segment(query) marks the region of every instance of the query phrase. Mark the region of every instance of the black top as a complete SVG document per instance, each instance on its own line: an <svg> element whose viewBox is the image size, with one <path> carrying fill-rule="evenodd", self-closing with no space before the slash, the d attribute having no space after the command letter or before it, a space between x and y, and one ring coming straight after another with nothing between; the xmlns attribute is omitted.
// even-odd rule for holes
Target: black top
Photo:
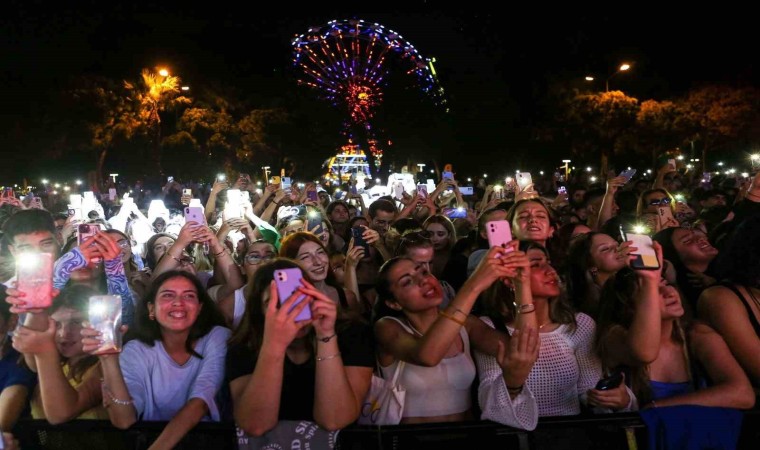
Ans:
<svg viewBox="0 0 760 450"><path fill-rule="evenodd" d="M303 364L295 364L286 356L285 360L279 414L278 420L307 420L314 421L313 412L315 392L315 367L316 362L313 356ZM375 367L374 343L372 329L366 324L359 322L353 322L348 324L337 333L338 343L344 366ZM253 350L244 345L236 345L228 348L226 363L226 377L228 382L253 373L256 362Z"/></svg>

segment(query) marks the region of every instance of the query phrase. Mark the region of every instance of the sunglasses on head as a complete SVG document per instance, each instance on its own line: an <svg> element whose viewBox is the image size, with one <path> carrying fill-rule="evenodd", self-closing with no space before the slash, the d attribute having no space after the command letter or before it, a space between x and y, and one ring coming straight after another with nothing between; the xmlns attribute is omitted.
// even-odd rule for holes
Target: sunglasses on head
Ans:
<svg viewBox="0 0 760 450"><path fill-rule="evenodd" d="M671 203L671 199L666 197L659 199L652 199L649 201L649 205L652 206L668 205Z"/></svg>

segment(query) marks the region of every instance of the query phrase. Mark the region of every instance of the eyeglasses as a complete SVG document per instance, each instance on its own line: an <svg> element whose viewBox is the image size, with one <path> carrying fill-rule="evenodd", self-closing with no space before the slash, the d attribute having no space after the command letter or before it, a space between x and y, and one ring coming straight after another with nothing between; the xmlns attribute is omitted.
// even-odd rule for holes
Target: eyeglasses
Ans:
<svg viewBox="0 0 760 450"><path fill-rule="evenodd" d="M129 241L125 239L122 239L116 242L118 246L122 249L126 249L130 248L130 243Z"/></svg>
<svg viewBox="0 0 760 450"><path fill-rule="evenodd" d="M664 198L656 199L650 199L649 204L651 206L659 206L668 205L671 203L671 199L667 197L662 197Z"/></svg>
<svg viewBox="0 0 760 450"><path fill-rule="evenodd" d="M274 255L257 256L252 254L250 254L245 256L245 263L246 263L250 265L257 265L262 263L262 262L274 259Z"/></svg>

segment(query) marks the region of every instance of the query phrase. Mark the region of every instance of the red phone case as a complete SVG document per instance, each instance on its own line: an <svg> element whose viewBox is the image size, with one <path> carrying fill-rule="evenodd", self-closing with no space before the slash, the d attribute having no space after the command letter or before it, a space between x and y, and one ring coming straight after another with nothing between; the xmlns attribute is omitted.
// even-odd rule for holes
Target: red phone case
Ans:
<svg viewBox="0 0 760 450"><path fill-rule="evenodd" d="M53 276L53 255L48 253L36 253L34 254L23 254L18 256L16 261L17 277L17 289L25 294L23 299L26 303L26 308L46 308L52 306Z"/></svg>

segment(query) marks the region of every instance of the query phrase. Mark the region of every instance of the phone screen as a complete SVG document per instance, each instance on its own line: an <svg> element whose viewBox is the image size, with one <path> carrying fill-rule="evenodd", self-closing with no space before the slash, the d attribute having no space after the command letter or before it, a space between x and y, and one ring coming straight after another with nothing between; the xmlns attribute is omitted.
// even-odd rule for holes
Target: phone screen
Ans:
<svg viewBox="0 0 760 450"><path fill-rule="evenodd" d="M631 234L623 232L623 239L627 241L632 241L632 246L637 247L636 253L630 254L636 258L631 261L631 267L635 269L644 270L651 270L658 269L660 266L656 253L653 246L653 241L648 235L636 234Z"/></svg>
<svg viewBox="0 0 760 450"><path fill-rule="evenodd" d="M460 193L464 196L472 196L474 193L474 188L470 186L459 187Z"/></svg>
<svg viewBox="0 0 760 450"><path fill-rule="evenodd" d="M323 220L321 214L315 211L311 211L307 213L307 227L308 227L307 231L316 234L320 234L323 232L323 228L322 224Z"/></svg>
<svg viewBox="0 0 760 450"><path fill-rule="evenodd" d="M169 176L168 178L167 176L167 180L168 182L172 182L174 181L174 177L173 176Z"/></svg>
<svg viewBox="0 0 760 450"><path fill-rule="evenodd" d="M496 221L490 221L486 223L486 229L488 241L490 247L498 247L507 248L507 244L513 240L509 221L505 220L500 220Z"/></svg>
<svg viewBox="0 0 760 450"><path fill-rule="evenodd" d="M53 275L53 258L52 254L46 253L21 253L16 259L17 289L25 294L24 298L27 308L46 308L52 305Z"/></svg>
<svg viewBox="0 0 760 450"><path fill-rule="evenodd" d="M98 295L89 297L88 319L92 328L100 332L101 345L93 354L97 355L119 353L122 347L121 320L122 300L120 295Z"/></svg>

